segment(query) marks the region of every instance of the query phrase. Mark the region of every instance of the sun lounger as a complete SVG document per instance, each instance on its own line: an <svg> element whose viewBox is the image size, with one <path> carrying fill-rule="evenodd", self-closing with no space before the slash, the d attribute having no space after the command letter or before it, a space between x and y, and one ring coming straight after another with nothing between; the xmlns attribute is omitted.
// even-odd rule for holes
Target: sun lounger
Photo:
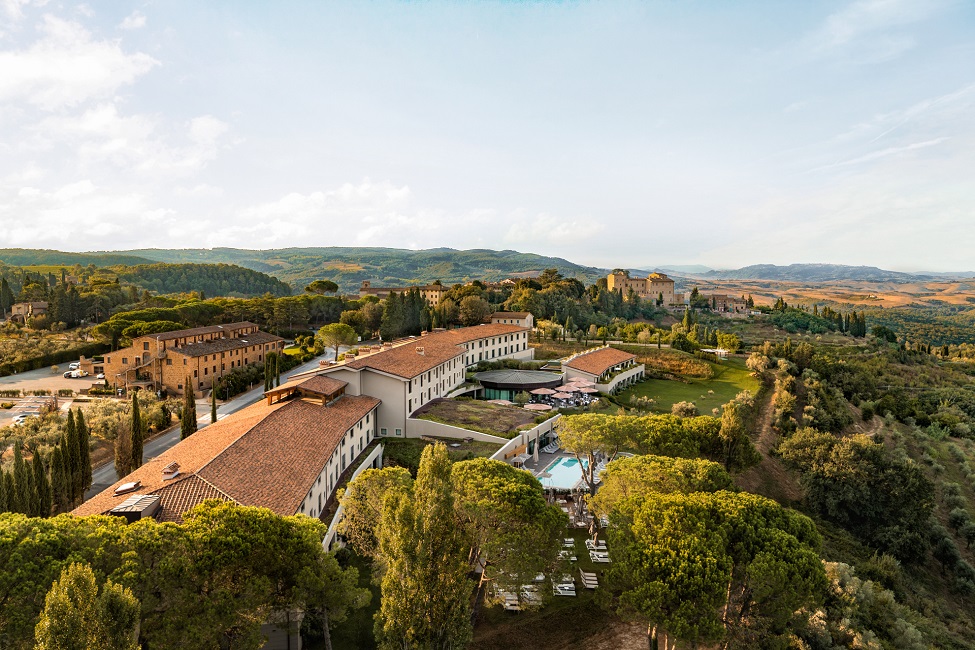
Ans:
<svg viewBox="0 0 975 650"><path fill-rule="evenodd" d="M575 584L558 584L553 586L553 594L557 596L576 596Z"/></svg>
<svg viewBox="0 0 975 650"><path fill-rule="evenodd" d="M575 546L575 539L573 538L564 538L563 541L563 547L566 548L574 548Z"/></svg>
<svg viewBox="0 0 975 650"><path fill-rule="evenodd" d="M562 550L564 551L560 551L560 558L564 559L568 559L568 560L573 562L577 561L577 556L571 553L573 552L566 550Z"/></svg>
<svg viewBox="0 0 975 650"><path fill-rule="evenodd" d="M590 557L593 562L600 563L607 563L611 562L611 561L607 552L603 552L592 550L590 552Z"/></svg>

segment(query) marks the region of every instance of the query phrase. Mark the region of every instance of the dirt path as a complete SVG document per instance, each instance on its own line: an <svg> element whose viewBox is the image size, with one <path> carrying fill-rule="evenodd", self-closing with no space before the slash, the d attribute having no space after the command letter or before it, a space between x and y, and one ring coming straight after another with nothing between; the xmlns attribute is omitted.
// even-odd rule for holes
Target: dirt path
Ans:
<svg viewBox="0 0 975 650"><path fill-rule="evenodd" d="M751 439L762 456L762 461L757 465L736 476L736 483L741 489L766 496L784 504L798 502L802 496L801 490L793 477L778 458L770 454L778 439L778 435L772 427L773 408L771 391L767 391L767 395L761 404L757 420L757 431L752 433Z"/></svg>

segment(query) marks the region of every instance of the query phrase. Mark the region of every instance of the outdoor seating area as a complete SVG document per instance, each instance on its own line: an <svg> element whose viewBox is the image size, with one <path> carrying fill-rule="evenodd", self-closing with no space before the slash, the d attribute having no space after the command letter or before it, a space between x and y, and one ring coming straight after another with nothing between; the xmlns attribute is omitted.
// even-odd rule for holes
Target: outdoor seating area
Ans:
<svg viewBox="0 0 975 650"><path fill-rule="evenodd" d="M553 454L559 451L560 447L560 443L557 438L545 446L540 448L539 451L543 453Z"/></svg>
<svg viewBox="0 0 975 650"><path fill-rule="evenodd" d="M586 407L598 402L599 398L594 396L600 392L594 386L593 382L578 379L554 388L543 387L530 391L530 401L526 408L534 404L546 405L552 408L579 408Z"/></svg>

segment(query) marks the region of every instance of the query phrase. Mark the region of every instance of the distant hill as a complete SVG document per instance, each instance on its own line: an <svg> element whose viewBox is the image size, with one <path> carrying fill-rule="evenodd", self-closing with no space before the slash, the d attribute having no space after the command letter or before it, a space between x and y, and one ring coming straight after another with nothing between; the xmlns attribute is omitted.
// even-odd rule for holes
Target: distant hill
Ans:
<svg viewBox="0 0 975 650"><path fill-rule="evenodd" d="M607 270L575 264L564 259L508 250L499 251L484 249L460 250L445 248L414 250L382 248L321 247L317 248L289 248L263 251L227 248L201 249L148 249L128 251L123 253L166 263L223 263L234 264L272 275L300 290L313 280L325 278L335 281L343 292L355 292L363 280L369 280L378 285L395 286L428 283L438 279L449 284L477 279L489 281L555 268L564 275L589 283L606 274Z"/></svg>
<svg viewBox="0 0 975 650"><path fill-rule="evenodd" d="M157 263L132 266L115 266L111 267L121 282L128 283L162 294L201 291L208 297L224 296L233 297L246 297L259 296L269 293L276 296L286 296L292 293L290 285L272 276L237 265L223 264L204 264L188 263L178 264Z"/></svg>
<svg viewBox="0 0 975 650"><path fill-rule="evenodd" d="M154 261L149 258L136 256L121 252L81 253L42 249L0 249L0 261L10 266L61 265L68 267L78 264L85 266L92 264L98 267L117 265L130 265L149 264Z"/></svg>
<svg viewBox="0 0 975 650"><path fill-rule="evenodd" d="M935 279L940 276L933 274L911 274L886 270L870 266L854 266L834 264L794 264L783 266L762 264L748 266L732 270L714 270L699 274L699 277L711 279L744 280L758 279L800 282L826 282L844 280L875 282L909 282L924 279Z"/></svg>

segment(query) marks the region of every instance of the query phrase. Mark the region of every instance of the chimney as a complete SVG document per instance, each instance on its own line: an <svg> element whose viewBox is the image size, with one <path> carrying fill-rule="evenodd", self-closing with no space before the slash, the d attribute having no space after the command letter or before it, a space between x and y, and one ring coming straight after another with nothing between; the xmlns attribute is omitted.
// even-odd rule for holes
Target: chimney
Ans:
<svg viewBox="0 0 975 650"><path fill-rule="evenodd" d="M418 355L424 356L424 347L422 346L417 346L415 349Z"/></svg>

